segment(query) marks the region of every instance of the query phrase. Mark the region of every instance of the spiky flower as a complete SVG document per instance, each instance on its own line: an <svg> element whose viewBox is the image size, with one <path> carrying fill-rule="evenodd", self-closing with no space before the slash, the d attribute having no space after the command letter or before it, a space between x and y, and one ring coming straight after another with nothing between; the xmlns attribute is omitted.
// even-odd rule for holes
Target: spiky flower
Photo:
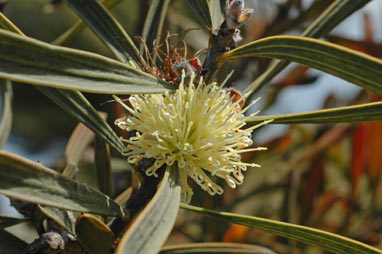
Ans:
<svg viewBox="0 0 382 254"><path fill-rule="evenodd" d="M175 93L171 93L148 95L132 95L129 99L131 107L124 104L120 99L116 98L132 115L115 120L115 123L122 129L129 131L136 130L136 135L124 140L127 144L124 152L130 163L135 163L144 158L155 158L155 164L146 170L146 176L157 176L156 172L163 164L172 165L176 163L179 173L182 190L182 200L189 203L193 193L187 182L188 175L211 195L223 193L223 189L211 180L207 173L224 179L232 189L243 182L243 172L248 167L260 167L256 164L241 162L241 153L266 149L261 147L247 148L252 145L251 134L252 130L267 123L265 122L247 129L243 129L247 119L253 115L247 117L243 114L252 104L241 111L240 101L233 101L229 91L213 83L206 85L201 79L198 85L194 85L194 78L192 74L188 87L184 83L184 74L182 80Z"/></svg>

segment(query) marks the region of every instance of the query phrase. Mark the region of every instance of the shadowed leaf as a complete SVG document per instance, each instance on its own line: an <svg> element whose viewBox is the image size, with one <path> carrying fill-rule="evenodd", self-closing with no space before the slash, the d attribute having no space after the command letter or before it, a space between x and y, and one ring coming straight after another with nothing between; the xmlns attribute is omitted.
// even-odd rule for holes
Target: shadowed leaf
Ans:
<svg viewBox="0 0 382 254"><path fill-rule="evenodd" d="M2 215L0 215L0 229L1 229L15 225L24 222L28 220L23 219L10 217Z"/></svg>
<svg viewBox="0 0 382 254"><path fill-rule="evenodd" d="M12 123L12 105L13 95L11 82L7 80L1 79L0 80L0 104L1 102L0 108L2 112L0 112L0 148L1 150L4 146L8 138L11 131Z"/></svg>
<svg viewBox="0 0 382 254"><path fill-rule="evenodd" d="M68 211L52 207L44 207L40 205L38 205L38 207L42 213L57 223L61 226L68 232L74 235L74 224L70 217L69 216Z"/></svg>
<svg viewBox="0 0 382 254"><path fill-rule="evenodd" d="M271 250L260 246L254 245L234 243L223 243L217 242L215 243L199 243L183 244L170 246L166 246L161 249L160 254L172 254L203 253L207 254L208 253L233 254L236 254L240 253L241 254L247 253L252 254L276 254Z"/></svg>
<svg viewBox="0 0 382 254"><path fill-rule="evenodd" d="M114 234L107 225L105 225L102 221L95 217L87 214L82 214L84 215L80 215L76 222L75 228L77 237L79 241L89 254L110 254L114 243Z"/></svg>
<svg viewBox="0 0 382 254"><path fill-rule="evenodd" d="M207 0L186 0L186 1L192 9L196 15L200 18L202 22L206 25L207 29L212 30L212 22L209 4L209 1Z"/></svg>
<svg viewBox="0 0 382 254"><path fill-rule="evenodd" d="M172 86L161 80L114 60L92 53L52 45L30 38L26 38L4 30L0 30L0 60L3 62L0 66L0 77L12 80L24 82L31 84L74 90L97 93L109 94L148 93L157 93L168 91Z"/></svg>
<svg viewBox="0 0 382 254"><path fill-rule="evenodd" d="M275 116L264 116L256 117L252 120L248 121L248 126L254 125L254 124L262 122L265 120L275 119L269 124L297 124L326 123L345 123L354 122L377 121L382 121L382 102L374 102L376 103L371 103L353 106L341 107L337 108L320 110L311 112L294 114L290 114Z"/></svg>
<svg viewBox="0 0 382 254"><path fill-rule="evenodd" d="M0 253L3 254L25 254L25 249L27 245L27 243L20 239L15 236L7 231L0 229Z"/></svg>
<svg viewBox="0 0 382 254"><path fill-rule="evenodd" d="M153 198L135 220L123 236L119 244L116 252L117 254L130 253L157 253L167 238L174 225L180 202L180 193L181 189L178 183L175 182L175 168L167 170L157 192Z"/></svg>
<svg viewBox="0 0 382 254"><path fill-rule="evenodd" d="M268 57L286 60L299 63L328 73L358 85L377 93L382 93L382 61L378 59L356 51L339 46L335 44L325 42L315 39L292 36L273 36L250 43L230 51L220 56L218 61L223 63L227 60L244 57Z"/></svg>
<svg viewBox="0 0 382 254"><path fill-rule="evenodd" d="M75 10L79 15L105 44L119 59L121 61L125 63L131 61L141 66L144 66L144 61L132 40L123 28L104 6L96 0L85 0L81 1L75 0L66 0L67 4Z"/></svg>
<svg viewBox="0 0 382 254"><path fill-rule="evenodd" d="M333 4L314 21L302 34L302 36L314 38L319 38L325 35L329 32L341 22L349 16L360 9L372 0L336 0ZM245 97L249 97L254 93L258 91L265 85L270 82L273 78L289 65L289 62L282 60L278 60L273 64L262 74L244 90Z"/></svg>
<svg viewBox="0 0 382 254"><path fill-rule="evenodd" d="M6 196L24 201L67 210L92 213L109 216L124 216L124 212L121 206L120 206L108 197L88 186L69 179L42 165L12 154L0 151L0 180L0 193Z"/></svg>
<svg viewBox="0 0 382 254"><path fill-rule="evenodd" d="M303 226L256 217L242 215L238 214L216 211L182 204L181 207L185 209L218 219L220 219L231 223L235 223L263 230L269 233L285 237L303 242L307 244L318 246L331 252L339 254L381 254L382 252L375 248L360 242L328 232Z"/></svg>

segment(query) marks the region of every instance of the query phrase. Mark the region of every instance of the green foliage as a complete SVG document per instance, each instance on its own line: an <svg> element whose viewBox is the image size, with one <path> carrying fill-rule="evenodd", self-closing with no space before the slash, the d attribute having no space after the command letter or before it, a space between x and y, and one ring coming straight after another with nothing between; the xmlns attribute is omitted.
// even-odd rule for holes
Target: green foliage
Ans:
<svg viewBox="0 0 382 254"><path fill-rule="evenodd" d="M164 29L183 31L169 21L174 20L176 1L164 0L152 0L149 9L147 1L138 1L147 18L138 20L144 43L137 45L108 8L119 5L123 0L88 1L66 0L67 4L82 18L50 44L27 36L0 11L0 149L8 139L14 114L11 109L13 84L20 82L34 86L76 120L80 123L71 136L65 152L65 161L57 165L57 171L13 154L0 151L0 193L12 199L17 210L28 218L18 219L0 215L0 253L24 253L28 244L3 229L24 222L32 222L36 231L41 235L46 231L58 231L63 235L70 233L88 253L110 253L115 246L115 253L275 253L273 250L250 244L219 243L195 243L162 247L170 235L171 240L176 240L179 234L191 241L247 241L248 233L233 228L222 230L223 224L202 225L200 231L193 232L200 219L191 213L179 212L179 207L228 222L243 225L340 254L355 253L375 254L382 251L365 243L377 245L373 229L354 233L352 221L364 221L371 228L381 222L378 218L381 212L378 202L379 183L381 178L378 149L382 147L382 125L382 104L379 97L372 92L382 94L382 62L379 56L371 56L367 48L361 48L366 54L345 46L319 40L349 16L371 1L361 0L339 0L314 5L307 14L299 1L288 1L280 6L280 13L272 22L265 25L259 22L259 29L267 30L270 23L284 32L309 25L299 36L277 36L259 37L237 48L241 27L246 20L244 9L229 14L237 19L237 28L227 29L228 16L223 17L221 8L227 2L216 0L185 0L208 31L210 38L203 66L212 69L197 70L199 75L207 79L223 80L227 61L243 67L255 62L260 74L240 72L228 83L248 75L255 79L245 90L243 97L249 101L252 95L267 85L270 89L275 88L274 100L285 87L307 83L306 72L310 67L338 77L366 89L369 98L361 94L357 101L361 105L350 105L304 113L269 116L257 116L247 122L246 128L271 120L273 124L317 124L375 122L356 125L352 129L347 127L317 127L317 137L298 125L279 141L272 140L268 157L260 158L266 166L256 171L256 177L246 185L247 192L230 192L221 199L201 198L194 201L210 208L224 207L233 209L236 213L222 212L180 204L181 190L179 180L183 176L176 165L178 161L170 163L159 183L148 184L153 177L144 174L155 164L146 158L128 165L123 161L123 168L129 168L128 183L118 197L113 198L113 187L119 184L113 181L113 174L120 159L128 156L120 135L126 140L132 133L118 134L112 129L106 116L98 112L92 96L85 97L81 92L110 95L170 93L177 89L179 75L174 64L186 64L198 56L197 49L187 51L184 35L163 40ZM340 187L331 192L328 173L324 170L323 154L330 158L335 157L325 150L339 150L337 144L343 140L350 140L353 158L342 159L338 154L330 163L341 169L348 165L349 171L329 169L345 176L337 177L348 192L343 198ZM116 60L91 52L58 46L75 38L87 26L114 55ZM256 243L269 246L277 252L309 252L309 248L293 241L287 242L274 237L269 241L261 234ZM315 229L327 226L323 218L340 199L341 205L334 213L342 209L345 219L342 225L324 230ZM272 86L272 79L286 68L291 61L307 66L304 73L293 73ZM278 219L273 220L239 214L235 208L246 202L250 203L245 209ZM364 193L359 194L361 178L366 169L370 191L361 202ZM288 15L284 15L292 6L298 13L297 19L284 22ZM121 109L113 104L112 121L121 116ZM247 161L257 160L250 149L242 157ZM257 34L255 28L245 27L249 34ZM327 7L322 13L314 10L316 6ZM203 176L188 174L203 183ZM280 196L285 197L276 209L274 199L280 202ZM262 57L278 59L272 64ZM260 202L252 198L264 195ZM354 240L340 235L348 235L361 241ZM298 133L302 138L291 141ZM89 161L89 150L95 155ZM89 214L102 215L102 220ZM179 213L179 223L174 224ZM111 100L111 96L102 99Z"/></svg>

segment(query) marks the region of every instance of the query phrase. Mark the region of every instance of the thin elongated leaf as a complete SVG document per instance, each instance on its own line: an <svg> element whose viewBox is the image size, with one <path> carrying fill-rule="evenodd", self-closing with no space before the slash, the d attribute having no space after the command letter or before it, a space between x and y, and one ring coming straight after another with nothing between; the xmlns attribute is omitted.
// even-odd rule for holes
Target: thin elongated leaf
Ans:
<svg viewBox="0 0 382 254"><path fill-rule="evenodd" d="M77 237L79 241L89 254L110 254L113 246L115 236L108 226L103 223L102 221L95 217L87 214L83 214L77 219L75 227Z"/></svg>
<svg viewBox="0 0 382 254"><path fill-rule="evenodd" d="M88 186L69 179L42 165L12 154L0 151L0 193L9 197L29 202L58 208L67 210L92 213L109 216L124 216L123 208L108 197Z"/></svg>
<svg viewBox="0 0 382 254"><path fill-rule="evenodd" d="M332 5L313 22L302 34L302 36L314 38L318 38L324 36L345 19L353 13L357 11L372 0L336 0ZM278 60L269 67L269 68L245 89L244 93L244 97L248 98L253 94L261 89L265 85L270 82L273 78L289 65L289 62L284 60Z"/></svg>
<svg viewBox="0 0 382 254"><path fill-rule="evenodd" d="M57 89L46 87L36 87L48 97L52 100L69 114L79 121L85 124L88 128L92 130L104 140L118 151L122 153L124 146L123 144L116 134L106 122L97 112L82 94L76 91Z"/></svg>
<svg viewBox="0 0 382 254"><path fill-rule="evenodd" d="M24 222L28 220L23 219L10 217L2 215L0 215L0 229L1 229L15 225Z"/></svg>
<svg viewBox="0 0 382 254"><path fill-rule="evenodd" d="M27 245L27 243L20 239L15 236L7 231L0 229L0 253L3 254L25 254L25 249Z"/></svg>
<svg viewBox="0 0 382 254"><path fill-rule="evenodd" d="M377 93L382 93L382 61L378 59L356 51L331 43L321 41L316 39L293 36L273 36L250 43L244 45L228 52L219 57L219 62L224 62L231 59L254 56L261 57L268 57L286 60L299 63L323 71L363 87Z"/></svg>
<svg viewBox="0 0 382 254"><path fill-rule="evenodd" d="M0 13L0 28L6 30L23 35L23 34L20 29L13 24L1 11Z"/></svg>
<svg viewBox="0 0 382 254"><path fill-rule="evenodd" d="M61 226L68 232L74 235L74 224L70 217L69 216L69 212L64 210L52 207L46 207L39 205L38 206L38 207L43 214L57 223Z"/></svg>
<svg viewBox="0 0 382 254"><path fill-rule="evenodd" d="M208 254L208 253L231 254L235 254L239 253L244 254L244 253L257 254L276 254L271 250L260 246L247 244L231 243L217 242L215 243L199 243L183 244L170 246L166 246L161 249L160 254L183 254L192 253L190 254L199 253L203 253Z"/></svg>
<svg viewBox="0 0 382 254"><path fill-rule="evenodd" d="M140 214L123 236L119 244L116 252L117 254L130 253L157 253L167 238L174 225L180 202L180 194L181 188L175 177L175 168L167 170L157 192L152 199Z"/></svg>
<svg viewBox="0 0 382 254"><path fill-rule="evenodd" d="M132 61L140 66L145 66L145 62L139 53L137 48L130 37L118 22L101 3L96 0L86 0L82 1L74 0L66 0L67 4L74 9L77 13L88 25L104 43L116 56L120 60L125 63Z"/></svg>
<svg viewBox="0 0 382 254"><path fill-rule="evenodd" d="M214 30L218 28L221 24L222 23L224 18L223 17L221 7L220 0L209 0L209 7L211 15L212 25L212 29Z"/></svg>
<svg viewBox="0 0 382 254"><path fill-rule="evenodd" d="M58 37L54 40L53 39L52 44L57 45L62 45L66 42L68 41L77 34L84 28L86 27L86 24L81 20L79 20L63 33ZM103 4L106 8L110 9L122 2L124 0L105 0L101 2L103 3Z"/></svg>
<svg viewBox="0 0 382 254"><path fill-rule="evenodd" d="M111 197L113 193L112 174L111 169L111 165L110 150L108 145L100 139L101 138L96 137L95 142L95 160L97 180L98 186L100 191L105 194Z"/></svg>
<svg viewBox="0 0 382 254"><path fill-rule="evenodd" d="M95 135L92 131L83 124L79 123L73 132L66 146L65 151L65 156L66 166L62 173L64 175L70 178L72 178L77 174L78 170L78 164L80 161L87 146L89 146L94 139Z"/></svg>
<svg viewBox="0 0 382 254"><path fill-rule="evenodd" d="M1 112L0 113L0 148L1 150L4 146L8 138L11 131L12 123L12 105L13 95L11 83L10 81L2 79L0 79L0 103L3 105L0 105Z"/></svg>
<svg viewBox="0 0 382 254"><path fill-rule="evenodd" d="M117 61L92 53L52 45L30 38L26 38L4 30L0 30L0 77L12 80L38 85L89 92L109 94L128 93L157 93L168 91L172 86L163 81Z"/></svg>
<svg viewBox="0 0 382 254"><path fill-rule="evenodd" d="M231 223L235 223L266 231L273 234L297 240L308 244L317 246L337 254L381 254L381 251L373 247L351 239L339 235L316 229L303 226L256 217L217 211L181 204L181 207L201 214L226 221Z"/></svg>
<svg viewBox="0 0 382 254"><path fill-rule="evenodd" d="M290 114L274 116L263 116L257 117L252 120L248 121L248 127L264 121L272 119L274 120L269 124L301 124L324 123L346 123L355 122L378 121L382 121L382 102L374 102L376 103L371 103L353 106L342 107L330 109L320 110L311 112L294 114Z"/></svg>
<svg viewBox="0 0 382 254"><path fill-rule="evenodd" d="M142 36L146 43L150 51L152 50L153 46L158 45L160 42L160 38L162 31L162 29L165 18L167 12L168 6L171 0L153 0L151 3L150 8L145 21L143 29ZM144 45L141 45L140 51L142 55L144 51ZM155 40L155 45L153 44Z"/></svg>
<svg viewBox="0 0 382 254"><path fill-rule="evenodd" d="M207 29L212 30L212 22L209 4L208 0L185 0L190 6L196 15L200 18L202 22L206 25Z"/></svg>

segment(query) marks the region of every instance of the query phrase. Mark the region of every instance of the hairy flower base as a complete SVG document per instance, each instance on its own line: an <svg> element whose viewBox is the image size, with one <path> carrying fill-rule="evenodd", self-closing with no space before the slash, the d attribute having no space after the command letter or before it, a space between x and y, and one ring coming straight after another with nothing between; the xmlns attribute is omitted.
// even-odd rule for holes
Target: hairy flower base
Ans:
<svg viewBox="0 0 382 254"><path fill-rule="evenodd" d="M132 115L115 120L115 123L122 129L129 131L136 130L136 135L123 141L127 143L125 154L128 158L128 162L135 163L144 158L154 158L157 162L145 171L148 176L157 176L156 172L163 164L172 165L177 162L182 190L182 200L189 203L193 193L187 182L188 175L211 195L223 193L223 189L212 181L206 172L213 176L223 178L232 189L243 182L243 172L248 167L260 167L256 164L242 163L240 153L266 149L261 147L253 148L246 148L252 145L251 133L253 129L265 124L265 122L247 129L242 129L247 119L254 115L246 117L244 113L253 103L242 111L240 107L240 101L233 102L229 92L214 83L207 85L201 80L195 87L193 75L188 86L184 86L184 75L178 90L174 93L147 95L132 95L129 99L131 107L126 106L119 98L115 97Z"/></svg>

